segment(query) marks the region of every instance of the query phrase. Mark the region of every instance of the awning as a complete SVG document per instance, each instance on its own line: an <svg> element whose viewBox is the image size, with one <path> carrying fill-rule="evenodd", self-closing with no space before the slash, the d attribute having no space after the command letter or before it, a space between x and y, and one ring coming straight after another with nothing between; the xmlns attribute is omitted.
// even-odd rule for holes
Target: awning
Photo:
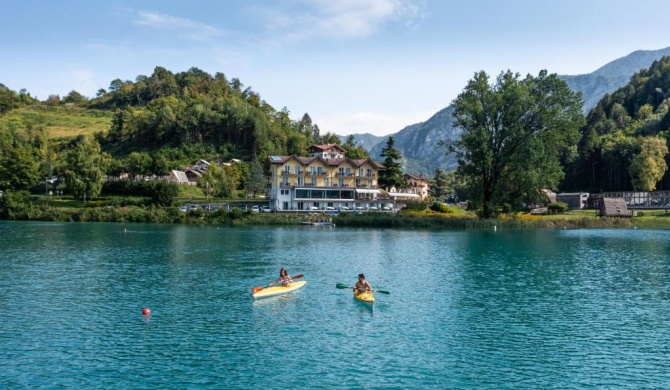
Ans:
<svg viewBox="0 0 670 390"><path fill-rule="evenodd" d="M395 193L389 192L388 195L395 198L396 197L416 198L420 198L421 197L417 194L407 193Z"/></svg>
<svg viewBox="0 0 670 390"><path fill-rule="evenodd" d="M378 189L356 189L356 192L362 194L380 194L380 190Z"/></svg>

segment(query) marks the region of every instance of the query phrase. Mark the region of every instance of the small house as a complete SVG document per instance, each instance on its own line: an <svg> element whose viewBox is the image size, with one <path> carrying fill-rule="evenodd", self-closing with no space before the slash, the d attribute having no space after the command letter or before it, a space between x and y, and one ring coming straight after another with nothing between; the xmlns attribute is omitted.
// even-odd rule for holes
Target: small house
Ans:
<svg viewBox="0 0 670 390"><path fill-rule="evenodd" d="M632 211L628 210L626 201L622 198L602 198L600 206L600 217L633 217Z"/></svg>
<svg viewBox="0 0 670 390"><path fill-rule="evenodd" d="M180 185L188 185L190 184L185 172L181 171L173 170L171 170L170 175L169 173L168 181Z"/></svg>

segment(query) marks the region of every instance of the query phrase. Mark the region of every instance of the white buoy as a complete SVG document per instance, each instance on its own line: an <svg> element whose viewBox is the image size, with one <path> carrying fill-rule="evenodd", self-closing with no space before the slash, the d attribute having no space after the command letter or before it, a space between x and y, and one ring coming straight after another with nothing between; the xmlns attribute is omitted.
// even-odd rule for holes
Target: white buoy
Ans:
<svg viewBox="0 0 670 390"><path fill-rule="evenodd" d="M497 229L497 227L495 224L494 226L494 231L498 230Z"/></svg>

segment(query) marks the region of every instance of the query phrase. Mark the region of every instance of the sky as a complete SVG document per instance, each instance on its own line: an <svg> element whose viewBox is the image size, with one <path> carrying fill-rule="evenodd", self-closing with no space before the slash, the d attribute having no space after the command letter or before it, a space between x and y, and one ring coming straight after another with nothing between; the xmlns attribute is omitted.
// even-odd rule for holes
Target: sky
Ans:
<svg viewBox="0 0 670 390"><path fill-rule="evenodd" d="M140 75L150 76L157 65L176 73L196 67L212 75L222 71L228 79L237 78L277 110L287 107L292 119L299 120L306 112L322 131L341 135L368 133L380 136L398 132L406 126L425 121L452 102L476 72L483 70L493 77L505 70L536 75L542 69L562 75L588 74L611 61L637 50L655 50L670 47L670 0L273 0L152 0L62 0L6 0L0 8L0 82L16 92L24 88L42 101L54 93L63 97L73 90L91 98L114 79L135 80Z"/></svg>

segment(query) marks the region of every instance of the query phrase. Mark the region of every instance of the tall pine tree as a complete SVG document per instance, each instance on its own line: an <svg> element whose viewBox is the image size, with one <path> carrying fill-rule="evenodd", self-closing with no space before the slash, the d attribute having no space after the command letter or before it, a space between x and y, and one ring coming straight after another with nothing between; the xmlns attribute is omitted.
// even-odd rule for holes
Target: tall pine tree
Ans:
<svg viewBox="0 0 670 390"><path fill-rule="evenodd" d="M381 151L380 156L384 158L383 164L384 168L379 169L379 178L378 182L380 187L388 189L394 187L397 189L406 187L406 185L399 160L403 159L398 151L394 148L394 137L389 137L386 145Z"/></svg>

